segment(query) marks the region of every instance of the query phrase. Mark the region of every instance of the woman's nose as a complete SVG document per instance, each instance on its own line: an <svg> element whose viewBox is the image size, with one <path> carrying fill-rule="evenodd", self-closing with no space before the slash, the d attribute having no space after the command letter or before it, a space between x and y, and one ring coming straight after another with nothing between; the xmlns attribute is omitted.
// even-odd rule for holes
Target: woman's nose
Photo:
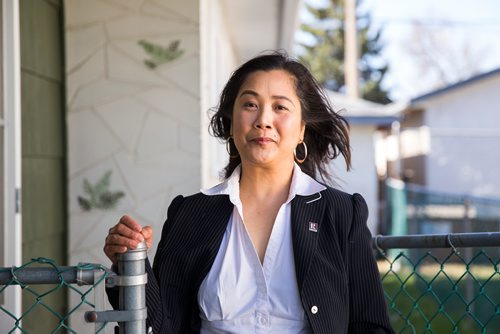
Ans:
<svg viewBox="0 0 500 334"><path fill-rule="evenodd" d="M263 109L262 107L255 121L254 126L259 129L268 129L272 128L272 108L270 107L264 107Z"/></svg>

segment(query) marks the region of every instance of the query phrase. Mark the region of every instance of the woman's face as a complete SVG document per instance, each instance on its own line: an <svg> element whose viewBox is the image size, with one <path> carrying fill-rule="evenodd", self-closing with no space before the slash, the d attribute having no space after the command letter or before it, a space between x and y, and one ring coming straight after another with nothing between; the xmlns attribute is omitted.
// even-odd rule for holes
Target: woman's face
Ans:
<svg viewBox="0 0 500 334"><path fill-rule="evenodd" d="M294 149L304 137L305 125L302 121L300 101L296 93L294 78L288 72L281 70L272 70L270 71L258 71L250 74L239 90L233 108L233 115L231 131L234 141L242 160L242 164L249 163L264 166L283 163L293 163L294 158L293 153Z"/></svg>

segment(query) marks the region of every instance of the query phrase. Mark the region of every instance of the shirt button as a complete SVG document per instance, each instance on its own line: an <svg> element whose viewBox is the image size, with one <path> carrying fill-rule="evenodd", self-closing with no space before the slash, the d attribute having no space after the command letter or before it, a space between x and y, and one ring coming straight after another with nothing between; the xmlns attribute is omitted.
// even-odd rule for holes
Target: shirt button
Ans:
<svg viewBox="0 0 500 334"><path fill-rule="evenodd" d="M317 314L318 310L318 307L315 305L311 307L311 313L313 314Z"/></svg>

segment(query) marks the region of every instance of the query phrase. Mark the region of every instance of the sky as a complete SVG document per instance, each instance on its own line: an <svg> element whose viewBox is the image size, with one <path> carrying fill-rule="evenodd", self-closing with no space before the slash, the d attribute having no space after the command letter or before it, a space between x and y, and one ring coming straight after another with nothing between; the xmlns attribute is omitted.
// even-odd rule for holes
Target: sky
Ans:
<svg viewBox="0 0 500 334"><path fill-rule="evenodd" d="M396 100L407 100L433 90L445 84L432 70L424 70L420 67L418 54L413 50L418 43L423 44L426 39L422 33L415 35L412 22L418 21L428 38L439 41L436 47L423 48L433 57L445 59L441 66L449 75L448 82L452 82L465 78L469 72L478 73L486 72L500 67L500 0L361 0L359 11L371 13L373 29L382 29L382 40L384 44L382 59L388 63L389 71L383 84L390 92L391 97ZM328 0L304 0L313 4L326 4ZM310 19L302 11L301 18L306 21ZM469 54L464 55L465 48Z"/></svg>

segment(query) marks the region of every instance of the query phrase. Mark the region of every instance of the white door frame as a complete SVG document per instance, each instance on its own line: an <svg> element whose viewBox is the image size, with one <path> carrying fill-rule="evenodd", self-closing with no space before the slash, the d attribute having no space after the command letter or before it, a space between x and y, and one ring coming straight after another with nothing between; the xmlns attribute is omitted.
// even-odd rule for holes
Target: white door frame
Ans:
<svg viewBox="0 0 500 334"><path fill-rule="evenodd" d="M20 43L19 20L19 0L1 0L2 12L1 22L2 26L2 57L3 89L3 98L4 124L4 187L3 191L4 207L4 217L0 217L3 221L4 237L1 241L4 256L3 263L4 267L21 266L22 256L21 201L21 97L20 74ZM21 298L21 289L17 286L13 286L6 289L3 294L3 307L19 319L22 311ZM8 332L13 328L14 320L4 312L0 312L0 332Z"/></svg>

